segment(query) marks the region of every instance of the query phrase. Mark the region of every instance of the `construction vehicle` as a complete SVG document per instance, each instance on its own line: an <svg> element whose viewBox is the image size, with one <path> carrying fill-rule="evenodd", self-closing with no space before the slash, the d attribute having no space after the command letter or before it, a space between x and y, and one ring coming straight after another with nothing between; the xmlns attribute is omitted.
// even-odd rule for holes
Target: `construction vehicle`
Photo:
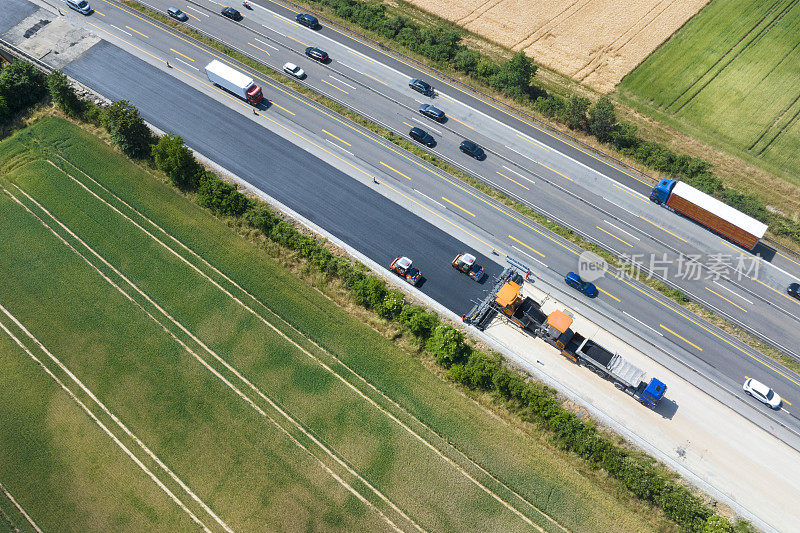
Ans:
<svg viewBox="0 0 800 533"><path fill-rule="evenodd" d="M499 276L485 298L475 304L468 314L461 316L464 322L481 330L485 329L495 316L499 315L511 323L530 332L561 351L563 355L577 364L585 366L602 378L611 380L617 388L631 395L644 405L654 408L665 394L667 386L656 377L644 382L646 373L617 354L610 351L572 329L573 317L562 311L556 310L547 315L542 310L540 304L531 298L521 296L521 289L524 278L509 266ZM531 270L509 256L508 262L529 275Z"/></svg>
<svg viewBox="0 0 800 533"><path fill-rule="evenodd" d="M420 270L412 266L412 260L406 257L397 257L391 264L389 268L392 272L404 279L412 285L416 285L422 277Z"/></svg>
<svg viewBox="0 0 800 533"><path fill-rule="evenodd" d="M644 380L646 373L619 355L606 349L592 340L588 339L571 329L573 318L563 311L555 310L547 318L545 325L538 330L539 335L547 342L560 350L563 355L577 364L584 366L602 378L611 380L617 388L631 395L644 405L654 408L665 394L667 386L655 377L648 382Z"/></svg>
<svg viewBox="0 0 800 533"><path fill-rule="evenodd" d="M665 205L670 209L695 221L749 250L753 249L768 229L767 225L706 194L683 182L666 179L661 179L650 194L650 200L659 205Z"/></svg>
<svg viewBox="0 0 800 533"><path fill-rule="evenodd" d="M453 268L467 275L476 281L479 281L483 278L484 270L482 266L476 263L476 256L465 253L457 255L453 260L452 263Z"/></svg>

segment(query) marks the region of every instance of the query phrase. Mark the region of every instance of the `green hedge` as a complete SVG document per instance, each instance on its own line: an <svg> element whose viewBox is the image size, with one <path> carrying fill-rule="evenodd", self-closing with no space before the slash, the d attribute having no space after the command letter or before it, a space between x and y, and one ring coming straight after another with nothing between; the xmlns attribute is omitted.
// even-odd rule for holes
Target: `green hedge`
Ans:
<svg viewBox="0 0 800 533"><path fill-rule="evenodd" d="M197 202L216 213L233 217L260 231L274 242L294 252L322 274L341 280L357 303L398 324L430 353L451 379L467 387L492 393L522 418L547 431L557 445L583 458L595 468L601 468L620 481L636 496L661 508L666 516L688 531L732 531L729 521L717 515L687 489L654 467L652 461L631 454L599 432L591 422L582 420L564 406L555 391L508 368L501 356L477 351L468 344L462 331L440 321L437 314L407 302L402 292L388 287L384 280L367 272L364 266L334 255L317 239L298 230L263 203L251 200L211 172L204 172L198 177ZM159 159L158 166L178 185L182 185L172 176L185 174L187 169L199 168L199 163L186 160L192 156L179 137L170 135L165 142L155 142L155 150L141 144L145 138L154 142L152 136L141 131L144 124L136 109L121 100L102 112L90 104L83 109L84 116L96 124L104 124L115 142L129 148L124 151L133 157L145 157L150 164L157 165L153 156ZM31 105L43 97L46 86L45 77L15 63L0 72L0 98L6 82L28 96L15 95L15 105ZM69 96L64 96L64 84L59 81L50 85L60 92L61 101L71 104Z"/></svg>
<svg viewBox="0 0 800 533"><path fill-rule="evenodd" d="M532 83L538 67L522 50L503 64L498 64L485 55L462 44L463 30L449 23L421 25L404 16L388 16L386 4L373 1L347 0L307 0L311 3L328 8L341 18L383 36L394 44L426 57L437 67L449 66L562 124L573 130L584 131L648 168L664 173L675 179L684 181L753 217L769 225L772 234L786 237L800 245L800 222L780 214L768 211L764 203L754 196L725 188L721 180L711 172L711 163L700 158L676 154L661 144L638 137L635 124L616 121L613 104L606 98L602 98L592 106L586 97L575 95L564 98L547 92Z"/></svg>
<svg viewBox="0 0 800 533"><path fill-rule="evenodd" d="M396 322L430 353L451 379L470 388L492 393L522 418L548 431L557 445L582 457L595 468L601 468L620 481L636 496L661 508L667 517L688 531L702 531L710 524L723 524L731 531L730 523L718 516L686 488L656 468L651 461L630 453L597 430L592 422L582 420L565 408L555 391L508 368L501 356L477 351L467 343L463 331L441 322L437 314L406 301L402 292L389 287L383 279L365 271L363 266L334 255L324 247L324 243L299 231L264 204L246 199L243 195L211 173L206 172L197 194L198 202L218 213L236 216L280 245L291 250L320 272L339 279L350 291L354 301L365 308L373 310L383 318ZM228 210L220 206L235 205L242 209Z"/></svg>

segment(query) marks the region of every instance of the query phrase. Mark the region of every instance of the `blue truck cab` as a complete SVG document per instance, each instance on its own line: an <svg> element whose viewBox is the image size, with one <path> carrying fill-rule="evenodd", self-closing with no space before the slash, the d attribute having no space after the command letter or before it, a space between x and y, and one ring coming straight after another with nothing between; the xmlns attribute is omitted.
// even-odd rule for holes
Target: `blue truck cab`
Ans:
<svg viewBox="0 0 800 533"><path fill-rule="evenodd" d="M662 382L656 378L652 378L648 384L642 380L634 393L634 397L638 399L640 403L654 409L662 398L667 390L667 386Z"/></svg>
<svg viewBox="0 0 800 533"><path fill-rule="evenodd" d="M677 181L675 180L661 179L651 192L649 200L659 205L666 203Z"/></svg>

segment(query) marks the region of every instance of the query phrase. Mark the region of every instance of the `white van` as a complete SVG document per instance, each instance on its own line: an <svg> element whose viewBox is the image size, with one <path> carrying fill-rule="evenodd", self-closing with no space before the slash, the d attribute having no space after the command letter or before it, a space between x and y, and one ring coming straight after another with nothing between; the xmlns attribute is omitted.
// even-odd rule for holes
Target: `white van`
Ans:
<svg viewBox="0 0 800 533"><path fill-rule="evenodd" d="M89 4L86 0L64 0L68 7L82 14L87 15L91 13L92 9Z"/></svg>

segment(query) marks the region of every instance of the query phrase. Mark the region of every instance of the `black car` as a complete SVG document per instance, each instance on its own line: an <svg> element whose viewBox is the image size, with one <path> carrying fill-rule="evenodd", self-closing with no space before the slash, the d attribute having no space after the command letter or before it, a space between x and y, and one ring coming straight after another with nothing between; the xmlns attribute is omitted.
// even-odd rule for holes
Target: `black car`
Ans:
<svg viewBox="0 0 800 533"><path fill-rule="evenodd" d="M296 14L296 22L311 29L315 30L321 27L319 23L317 18L309 14Z"/></svg>
<svg viewBox="0 0 800 533"><path fill-rule="evenodd" d="M226 7L221 10L221 14L225 17L229 18L235 21L239 21L243 19L243 17L240 12L233 8L229 7Z"/></svg>
<svg viewBox="0 0 800 533"><path fill-rule="evenodd" d="M432 105L428 104L424 104L419 107L419 112L425 116L437 121L442 122L445 118L445 113L441 110Z"/></svg>
<svg viewBox="0 0 800 533"><path fill-rule="evenodd" d="M800 284L796 283L792 283L788 286L787 291L787 293L791 296L795 298L800 299Z"/></svg>
<svg viewBox="0 0 800 533"><path fill-rule="evenodd" d="M487 157L483 150L480 146L473 142L468 140L464 140L460 145L460 150L464 153L480 161L484 160Z"/></svg>
<svg viewBox="0 0 800 533"><path fill-rule="evenodd" d="M179 9L175 7L169 7L167 10L168 15L173 18L179 21L183 22L188 20L188 16L183 12Z"/></svg>
<svg viewBox="0 0 800 533"><path fill-rule="evenodd" d="M422 129L418 127L414 127L409 131L409 136L413 139L429 147L432 147L436 145L436 141L432 136Z"/></svg>
<svg viewBox="0 0 800 533"><path fill-rule="evenodd" d="M432 86L426 82L420 79L411 79L409 83L409 87L416 91L428 96L435 94Z"/></svg>
<svg viewBox="0 0 800 533"><path fill-rule="evenodd" d="M324 51L318 48L314 47L309 47L305 49L305 53L309 58L313 59L322 63L327 63L329 59L328 54Z"/></svg>

